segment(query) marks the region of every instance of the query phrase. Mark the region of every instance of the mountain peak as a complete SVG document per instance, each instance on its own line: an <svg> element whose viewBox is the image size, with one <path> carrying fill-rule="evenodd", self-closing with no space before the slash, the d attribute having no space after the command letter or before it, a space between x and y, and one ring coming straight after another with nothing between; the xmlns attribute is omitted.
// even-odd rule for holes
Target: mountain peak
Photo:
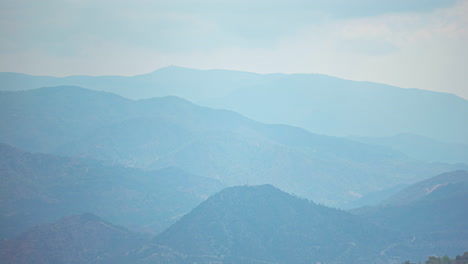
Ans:
<svg viewBox="0 0 468 264"><path fill-rule="evenodd" d="M270 192L285 193L271 184L263 184L261 185L251 185L235 186L227 188L220 192L221 193L227 193L225 194L240 192L250 192L260 194L263 192Z"/></svg>
<svg viewBox="0 0 468 264"><path fill-rule="evenodd" d="M169 71L186 70L194 70L196 71L200 69L195 69L191 68L183 67L175 65L171 65L157 69L154 71L152 72L159 71Z"/></svg>
<svg viewBox="0 0 468 264"><path fill-rule="evenodd" d="M66 222L80 222L82 223L93 222L97 223L103 221L101 218L96 215L92 213L82 213L84 214L76 215L72 215L64 217L59 221Z"/></svg>
<svg viewBox="0 0 468 264"><path fill-rule="evenodd" d="M203 70L189 68L173 65L172 65L164 67L160 68L159 68L148 73L144 74L135 75L134 77L140 77L156 75L164 74L168 74L181 72L186 71L184 72L193 71L201 71Z"/></svg>
<svg viewBox="0 0 468 264"><path fill-rule="evenodd" d="M271 205L280 206L284 203L292 202L295 200L299 200L302 202L311 203L306 200L302 200L287 193L277 188L270 184L265 184L263 185L252 185L236 186L227 188L219 192L210 198L207 202L208 204L213 203L211 204L225 203L231 205L237 206L237 203L242 201L246 202L245 207L256 207L254 206L262 207Z"/></svg>
<svg viewBox="0 0 468 264"><path fill-rule="evenodd" d="M240 186L227 188L211 197L164 232L157 236L153 242L155 247L143 253L150 258L156 255L160 256L165 253L155 253L154 250L169 249L173 252L195 256L225 257L234 263L289 263L310 263L330 261L330 257L324 257L341 255L343 251L349 248L349 244L364 245L368 240L372 240L372 245L377 245L381 243L381 231L362 223L355 217L346 212L314 204L306 200L295 197L282 191L271 185L259 185L255 186ZM345 254L353 254L366 252L370 256L368 249L359 246Z"/></svg>

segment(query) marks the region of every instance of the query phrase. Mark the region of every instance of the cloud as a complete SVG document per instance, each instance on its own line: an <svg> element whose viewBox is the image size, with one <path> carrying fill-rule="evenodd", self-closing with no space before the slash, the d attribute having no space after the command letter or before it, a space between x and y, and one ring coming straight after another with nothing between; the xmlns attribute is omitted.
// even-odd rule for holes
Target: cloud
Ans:
<svg viewBox="0 0 468 264"><path fill-rule="evenodd" d="M281 0L259 1L233 0L216 1L212 0L191 1L187 0L156 1L142 0L137 1L109 0L94 1L84 0L47 0L43 1L23 0L7 0L1 2L1 34L10 41L0 46L1 52L27 49L33 47L42 46L50 52L57 48L57 42L63 51L75 42L79 42L83 35L110 41L128 43L137 47L152 47L156 50L169 51L203 50L227 47L233 45L248 47L260 47L272 45L285 36L294 35L303 28L312 25L319 25L328 19L364 17L396 12L420 12L453 5L454 1L444 0L405 0L381 1L359 0L352 1L342 0ZM70 48L69 53L77 53L74 49Z"/></svg>
<svg viewBox="0 0 468 264"><path fill-rule="evenodd" d="M228 0L224 1L206 0L197 1L181 0L166 1L80 0L50 0L46 1L6 0L0 3L0 29L2 36L0 47L0 70L52 75L87 74L91 75L110 74L132 75L150 71L159 67L174 65L206 69L211 68L220 68L261 72L317 72L350 79L376 81L404 87L412 87L453 92L468 97L465 85L468 81L463 71L466 67L467 56L468 1L416 0L377 1L373 0L316 0L266 1Z"/></svg>

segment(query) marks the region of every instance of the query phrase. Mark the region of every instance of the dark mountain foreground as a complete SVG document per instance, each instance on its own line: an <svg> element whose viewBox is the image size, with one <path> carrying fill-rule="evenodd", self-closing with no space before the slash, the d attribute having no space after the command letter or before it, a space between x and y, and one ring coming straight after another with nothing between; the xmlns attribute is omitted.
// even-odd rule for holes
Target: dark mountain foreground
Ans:
<svg viewBox="0 0 468 264"><path fill-rule="evenodd" d="M186 264L192 263L205 264L213 263L224 264L280 264L293 263L354 264L362 263L385 264L400 264L409 259L423 262L429 256L456 255L455 251L464 252L468 244L462 228L456 237L444 228L419 230L413 234L409 228L400 230L397 224L384 227L369 222L363 218L337 209L330 208L290 195L270 185L230 187L212 196L150 241L121 227L113 225L91 214L64 217L55 224L45 224L34 227L14 238L1 241L0 248L2 263L108 263L142 264L151 263ZM439 214L448 214L451 208L440 208ZM461 255L455 264L464 264ZM452 222L444 222L440 226L449 226ZM415 218L411 211L406 217ZM440 264L444 262L428 262Z"/></svg>
<svg viewBox="0 0 468 264"><path fill-rule="evenodd" d="M384 252L389 243L405 239L396 234L387 232L352 215L343 211L326 207L285 193L270 185L230 187L211 197L154 239L150 245L139 252L138 256L145 263L302 263L388 263L396 259Z"/></svg>
<svg viewBox="0 0 468 264"><path fill-rule="evenodd" d="M117 263L133 250L142 246L147 241L144 237L119 226L114 225L107 222L92 214L83 214L64 217L54 224L43 224L35 227L10 240L4 240L0 241L0 255L1 263L6 264L38 264L83 263Z"/></svg>
<svg viewBox="0 0 468 264"><path fill-rule="evenodd" d="M447 254L441 257L433 256L431 256L423 263L428 264L468 264L468 252L464 252L464 254L462 255L458 255L454 258L450 258ZM401 264L414 264L410 261L408 260Z"/></svg>

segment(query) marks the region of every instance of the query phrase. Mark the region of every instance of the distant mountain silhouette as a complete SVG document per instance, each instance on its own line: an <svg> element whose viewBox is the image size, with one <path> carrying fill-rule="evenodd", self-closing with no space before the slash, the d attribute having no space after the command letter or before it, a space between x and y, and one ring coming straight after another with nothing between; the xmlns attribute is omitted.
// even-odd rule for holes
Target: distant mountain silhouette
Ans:
<svg viewBox="0 0 468 264"><path fill-rule="evenodd" d="M252 186L232 187L215 194L154 239L151 245L139 251L139 259L145 259L144 263L166 263L167 259L175 263L298 263L387 263L389 257L378 253L385 248L388 240L397 240L396 236L386 232L346 212L315 204L309 201L289 195L270 185Z"/></svg>
<svg viewBox="0 0 468 264"><path fill-rule="evenodd" d="M30 229L13 239L0 241L0 259L3 264L32 264L30 263L42 264L61 263L65 264L78 263L118 263L125 256L133 250L137 249L143 245L146 241L143 237L126 229L109 223L92 214L83 214L64 217L57 222L52 224L43 224Z"/></svg>
<svg viewBox="0 0 468 264"><path fill-rule="evenodd" d="M190 174L176 168L168 168L155 171L145 171L138 169L104 165L97 161L74 158L67 158L44 154L32 154L18 150L4 144L0 144L0 207L0 238L11 237L37 224L53 222L65 215L89 212L100 215L112 222L139 230L153 233L161 231L213 193L222 189L222 185L214 180Z"/></svg>
<svg viewBox="0 0 468 264"><path fill-rule="evenodd" d="M281 125L266 125L246 118L234 112L200 107L178 97L167 97L133 101L110 93L98 92L77 87L49 87L29 91L11 92L0 92L0 124L4 129L0 130L0 141L30 151L36 151L99 159L107 162L148 169L156 169L173 166L201 175L219 180L226 185L259 184L271 183L283 189L314 200L336 206L345 206L346 202L366 193L403 183L412 183L425 177L456 169L467 169L467 164L452 165L414 161L398 152L383 147L364 144L344 139L313 134L299 128Z"/></svg>
<svg viewBox="0 0 468 264"><path fill-rule="evenodd" d="M468 126L466 120L468 113L468 101L451 94L415 89L405 89L377 83L351 81L319 74L260 74L223 70L197 70L171 66L146 74L129 77L119 76L73 76L61 78L28 75L15 73L0 73L1 90L20 90L59 85L75 85L97 90L113 92L128 98L137 99L175 95L206 106L232 110L262 122L288 124L305 128L316 133L338 136L392 136L404 133L420 135L448 142L457 142L468 144Z"/></svg>
<svg viewBox="0 0 468 264"><path fill-rule="evenodd" d="M379 206L356 209L353 212L380 226L394 230L402 231L414 237L413 242L406 246L417 249L421 254L410 258L419 259L425 255L453 255L467 250L468 240L468 213L466 209L468 202L468 171L455 171L442 174L409 186L386 200Z"/></svg>

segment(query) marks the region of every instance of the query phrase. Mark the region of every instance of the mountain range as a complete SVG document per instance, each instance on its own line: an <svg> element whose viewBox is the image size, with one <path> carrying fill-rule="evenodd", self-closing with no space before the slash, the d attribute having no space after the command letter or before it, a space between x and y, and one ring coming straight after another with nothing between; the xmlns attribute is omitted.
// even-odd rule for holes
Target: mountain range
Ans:
<svg viewBox="0 0 468 264"><path fill-rule="evenodd" d="M0 263L190 264L284 264L288 263L351 264L365 263L399 264L408 259L423 261L429 256L462 255L468 248L467 204L468 200L468 101L454 95L415 89L404 89L376 83L351 81L318 74L264 74L219 70L197 70L172 66L139 76L73 76L61 78L0 72L0 247Z"/></svg>
<svg viewBox="0 0 468 264"><path fill-rule="evenodd" d="M227 188L213 195L164 231L150 239L109 223L92 214L87 214L64 217L54 224L39 225L11 239L0 241L0 254L7 263L98 263L161 263L176 264L197 263L243 264L321 263L328 264L351 263L370 263L385 264L402 263L405 259L422 260L433 254L439 255L443 254L456 255L466 250L466 213L453 211L456 207L439 207L438 202L446 199L437 195L429 198L435 191L408 202L413 208L384 227L381 221L376 222L361 212L351 213L317 204L284 192L270 185L240 186ZM415 184L393 198L395 198L423 186L437 182L466 183L467 171L455 171ZM433 210L432 214L449 215L454 213L461 218L435 217L431 219L433 226L424 224L427 215L421 215L421 210ZM408 219L419 220L412 224L416 229L405 227ZM424 205L418 202L430 198L434 203ZM467 188L459 189L464 195L468 195ZM458 223L453 230L448 228Z"/></svg>
<svg viewBox="0 0 468 264"><path fill-rule="evenodd" d="M412 134L432 138L443 142L468 144L468 126L466 120L468 113L468 101L455 95L416 89L405 89L377 83L352 81L319 74L260 74L223 70L198 70L171 66L146 74L128 77L122 76L73 76L60 78L43 76L33 76L16 73L0 73L1 90L23 90L47 86L70 85L79 86L95 90L112 92L131 99L139 99L166 96L178 96L202 105L236 111L255 120L268 123L287 124L301 127L316 133L337 136L360 136L371 137L394 136L400 134Z"/></svg>
<svg viewBox="0 0 468 264"><path fill-rule="evenodd" d="M468 168L463 164L428 163L411 159L398 152L384 147L365 144L346 139L314 134L300 128L283 125L268 125L251 120L231 111L217 110L198 106L177 97L168 97L139 100L131 100L110 93L93 91L77 87L61 86L14 92L0 92L0 126L0 141L28 151L93 158L112 164L149 169L157 169L173 166L179 167L189 172L218 180L226 186L248 184L273 184L285 190L329 205L342 206L368 192L387 188L397 184L414 182L430 175L434 175L447 171Z"/></svg>
<svg viewBox="0 0 468 264"><path fill-rule="evenodd" d="M465 208L468 195L468 171L454 171L436 176L410 186L392 197L392 201L406 201L404 205L395 203L352 211L354 215L348 212L326 207L288 194L270 185L232 187L215 194L151 241L150 245L139 251L139 258L144 259L144 263L157 263L169 259L171 263L212 263L217 261L222 263L402 263L404 259L423 260L429 256L456 255L467 250L468 240L468 224L465 220L467 216ZM415 190L421 189L432 188L423 195ZM409 194L414 199L407 199ZM390 214L389 207L393 208Z"/></svg>

